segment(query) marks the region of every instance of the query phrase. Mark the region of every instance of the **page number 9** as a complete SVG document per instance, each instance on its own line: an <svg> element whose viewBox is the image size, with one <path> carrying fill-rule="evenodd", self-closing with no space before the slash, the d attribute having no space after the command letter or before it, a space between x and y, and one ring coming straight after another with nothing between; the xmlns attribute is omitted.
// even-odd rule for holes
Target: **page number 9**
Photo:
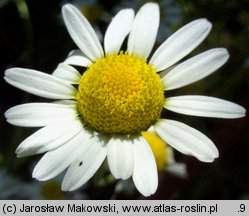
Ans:
<svg viewBox="0 0 249 216"><path fill-rule="evenodd" d="M245 204L240 204L240 210L237 212L245 212Z"/></svg>

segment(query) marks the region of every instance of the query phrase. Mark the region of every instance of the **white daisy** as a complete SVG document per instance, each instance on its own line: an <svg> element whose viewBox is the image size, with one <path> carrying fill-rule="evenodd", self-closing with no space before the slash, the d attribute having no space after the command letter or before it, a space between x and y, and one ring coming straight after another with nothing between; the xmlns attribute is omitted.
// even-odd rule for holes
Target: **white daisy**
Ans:
<svg viewBox="0 0 249 216"><path fill-rule="evenodd" d="M205 19L198 19L181 28L164 42L155 52L152 57L148 58L154 45L159 24L159 6L155 3L148 3L142 6L135 17L132 9L121 10L112 20L104 36L104 51L92 27L80 11L70 4L63 5L62 12L65 23L70 35L81 51L73 53L64 63L60 64L52 75L33 70L21 68L10 68L5 73L5 80L11 85L38 96L56 100L51 103L32 103L20 105L9 109L5 114L8 122L17 126L36 127L43 127L21 143L15 152L20 157L47 152L38 163L33 172L33 177L42 181L50 179L67 169L62 185L62 190L69 191L77 189L89 180L107 157L111 173L117 179L125 179L132 178L138 191L146 197L156 192L158 184L158 176L155 158L149 145L140 132L149 130L156 134L173 148L185 154L191 155L204 162L211 162L218 157L218 151L212 141L199 131L183 123L168 119L160 119L162 108L189 115L226 118L237 118L245 116L245 109L234 103L212 97L198 96L183 96L164 98L164 91L182 87L206 77L224 64L229 56L227 50L223 48L218 48L209 50L175 65L180 60L188 54L204 40L211 28L211 24ZM82 75L69 64L86 67L86 71ZM121 45L129 33L127 51L120 51ZM159 73L167 69L168 73Z"/></svg>

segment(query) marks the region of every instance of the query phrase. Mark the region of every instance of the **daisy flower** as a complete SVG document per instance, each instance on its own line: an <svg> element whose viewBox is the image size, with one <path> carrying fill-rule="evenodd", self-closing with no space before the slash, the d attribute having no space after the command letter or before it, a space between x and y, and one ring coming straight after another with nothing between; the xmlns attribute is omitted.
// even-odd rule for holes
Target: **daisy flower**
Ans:
<svg viewBox="0 0 249 216"><path fill-rule="evenodd" d="M147 3L141 7L135 17L132 9L121 10L112 20L107 29L104 38L103 49L92 27L78 9L69 4L63 6L62 13L65 24L70 35L80 50L72 53L51 75L34 70L22 68L13 68L6 70L4 78L9 84L35 95L55 100L50 103L29 103L10 108L5 114L7 121L13 125L31 127L43 127L19 144L16 153L20 157L47 152L34 168L33 177L42 181L50 179L67 169L62 184L62 190L69 191L77 189L89 180L99 168L105 159L107 159L110 171L116 179L127 179L131 177L138 191L146 197L156 192L158 184L158 173L155 158L150 146L141 132L149 131L157 135L169 145L184 154L191 155L204 162L211 162L218 157L218 150L210 139L195 129L183 123L169 119L161 119L161 112L163 108L179 113L197 116L227 118L237 118L245 116L245 109L237 104L216 98L194 95L171 97L165 97L165 91L176 89L197 81L209 75L223 65L230 56L225 48L214 48L176 64L202 42L208 34L211 28L211 23L205 19L198 19L182 27L157 48L155 52L150 56L157 34L159 23L159 6L155 3ZM86 68L82 76L72 65L77 65ZM128 36L127 50L120 50L126 36Z"/></svg>

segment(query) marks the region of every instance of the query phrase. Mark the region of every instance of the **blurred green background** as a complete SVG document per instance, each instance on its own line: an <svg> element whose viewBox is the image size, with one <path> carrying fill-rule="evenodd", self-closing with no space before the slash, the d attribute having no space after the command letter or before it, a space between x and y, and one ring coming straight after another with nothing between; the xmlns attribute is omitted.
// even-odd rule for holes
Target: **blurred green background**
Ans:
<svg viewBox="0 0 249 216"><path fill-rule="evenodd" d="M143 199L136 190L132 191L115 192L116 182L109 177L99 179L104 174L99 171L92 180L76 192L66 193L60 191L60 185L63 175L59 176L51 181L41 182L32 179L32 169L42 155L16 159L15 150L19 143L32 133L35 129L17 127L10 125L5 121L4 113L8 108L22 103L44 101L44 99L28 94L9 85L3 80L4 72L9 67L21 67L30 68L50 73L54 70L59 62L63 61L69 52L76 47L66 30L61 15L61 6L66 3L71 3L80 8L98 33L100 40L113 15L122 8L133 7L136 11L147 1L139 0L66 0L41 1L29 0L0 0L0 61L1 85L0 160L0 199L137 199ZM197 94L218 97L235 102L243 106L248 110L249 82L249 0L204 0L200 1L188 0L158 0L161 12L161 21L155 48L177 29L183 25L195 19L204 17L211 21L213 25L212 31L204 42L196 49L188 57L209 49L217 47L226 47L230 54L230 59L222 68L207 78L191 85L171 92L167 92L170 96L177 95ZM204 133L214 141L220 152L220 156L214 163L208 164L200 162L191 157L176 153L177 161L187 163L188 178L184 179L178 178L167 173L161 173L159 187L156 194L147 199L249 199L249 122L248 117L233 120L201 118L175 114L167 111L162 113L165 118L170 117L188 124Z"/></svg>

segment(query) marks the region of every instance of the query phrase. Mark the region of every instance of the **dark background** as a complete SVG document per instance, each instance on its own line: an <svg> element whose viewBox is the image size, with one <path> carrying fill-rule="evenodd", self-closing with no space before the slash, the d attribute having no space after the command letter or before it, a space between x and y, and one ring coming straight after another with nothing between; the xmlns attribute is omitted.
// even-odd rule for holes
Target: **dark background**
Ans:
<svg viewBox="0 0 249 216"><path fill-rule="evenodd" d="M1 75L0 138L0 199L109 199L113 198L122 199L144 199L135 191L118 193L114 192L116 181L108 180L108 176L100 181L98 176L103 176L100 170L96 175L86 186L73 193L64 193L60 191L60 185L63 175L50 181L44 182L38 182L31 177L33 167L41 155L22 158L16 158L15 149L20 142L35 130L11 126L6 122L3 114L9 108L18 104L45 100L19 90L9 85L3 80L4 72L9 67L20 67L31 68L50 73L55 69L57 64L65 59L69 51L76 48L65 27L61 15L61 6L69 2L79 7L97 31L103 34L113 15L120 9L126 7L131 7L137 10L145 1L81 0L69 1L55 0L51 1L45 0L41 1L27 0L0 0L0 71ZM248 99L249 93L249 0L204 0L200 1L170 0L155 1L160 4L161 16L161 23L155 48L165 39L181 26L195 19L204 17L212 22L213 28L206 40L196 49L188 57L209 49L217 47L226 47L230 54L230 59L222 68L207 78L191 85L168 93L170 95L176 95L199 94L217 97L235 102L243 106L248 110L249 103ZM249 124L248 117L232 120L203 118L180 115L168 112L163 112L164 118L168 116L186 123L200 130L213 140L220 152L220 156L214 163L208 164L200 162L191 157L176 153L176 160L187 163L188 173L188 179L177 178L165 172L160 174L160 183L156 194L148 199L249 199Z"/></svg>

